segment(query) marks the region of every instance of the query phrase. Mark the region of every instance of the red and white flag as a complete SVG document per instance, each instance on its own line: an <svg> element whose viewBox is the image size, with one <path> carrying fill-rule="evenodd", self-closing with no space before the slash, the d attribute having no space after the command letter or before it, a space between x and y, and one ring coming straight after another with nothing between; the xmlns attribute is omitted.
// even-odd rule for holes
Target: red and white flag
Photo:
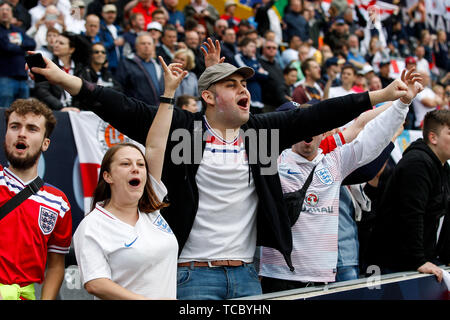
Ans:
<svg viewBox="0 0 450 320"><path fill-rule="evenodd" d="M80 170L83 189L84 205L84 213L90 212L92 197L98 181L98 177L102 160L105 153L111 146L123 142L131 142L137 144L144 152L144 147L140 144L130 139L124 135L93 113L84 111L79 113L69 112L69 115L80 164Z"/></svg>
<svg viewBox="0 0 450 320"><path fill-rule="evenodd" d="M368 11L370 7L377 6L379 10L380 17L380 21L385 19L394 13L398 6L393 4L388 1L370 0L346 0L349 6L353 7L353 5L357 5L364 17L368 20L369 18ZM326 13L332 1L333 0L323 0L322 5L323 9L324 9Z"/></svg>
<svg viewBox="0 0 450 320"><path fill-rule="evenodd" d="M355 4L358 5L359 8L364 17L368 20L369 16L368 12L370 8L375 6L377 9L378 13L380 16L380 21L382 21L387 18L395 12L398 7L398 6L391 3L385 1L373 0L354 0Z"/></svg>

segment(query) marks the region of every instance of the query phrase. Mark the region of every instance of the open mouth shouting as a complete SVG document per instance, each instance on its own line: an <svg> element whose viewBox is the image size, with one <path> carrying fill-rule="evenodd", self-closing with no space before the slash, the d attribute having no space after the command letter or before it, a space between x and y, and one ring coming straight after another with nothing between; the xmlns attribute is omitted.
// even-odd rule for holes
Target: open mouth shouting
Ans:
<svg viewBox="0 0 450 320"><path fill-rule="evenodd" d="M138 178L134 178L132 179L128 182L130 186L135 187L139 187L141 183L141 180Z"/></svg>
<svg viewBox="0 0 450 320"><path fill-rule="evenodd" d="M241 109L248 109L248 103L249 99L246 97L239 99L238 103L237 103Z"/></svg>
<svg viewBox="0 0 450 320"><path fill-rule="evenodd" d="M16 151L17 151L22 154L23 153L24 153L27 148L27 146L25 142L20 141L16 143L15 146Z"/></svg>

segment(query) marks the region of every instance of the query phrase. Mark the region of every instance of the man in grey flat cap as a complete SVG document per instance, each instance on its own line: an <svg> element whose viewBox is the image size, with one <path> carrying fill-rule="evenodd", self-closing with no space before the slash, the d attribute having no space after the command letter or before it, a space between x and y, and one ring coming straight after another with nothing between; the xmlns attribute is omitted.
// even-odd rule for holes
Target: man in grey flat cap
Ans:
<svg viewBox="0 0 450 320"><path fill-rule="evenodd" d="M291 260L292 242L290 223L284 202L278 172L267 170L273 165L276 169L276 159L281 151L308 137L314 136L345 124L379 102L396 100L407 93L409 87L399 80L383 90L350 95L320 102L310 108L254 115L249 113L251 96L246 87L246 80L255 72L249 67L237 68L220 60L220 46L209 39L205 46L205 63L207 68L198 81L204 113L194 113L174 108L171 130L171 139L168 143L162 179L167 187L170 205L162 213L178 239L179 247L177 299L228 299L261 294L261 286L253 264L253 257L257 245L275 248L281 253L289 269L294 270ZM35 72L44 75L50 82L61 85L71 94L83 100L92 111L129 137L144 144L148 130L158 109L109 89L100 87L76 77L66 74L54 66L51 61L47 60L46 69L32 68ZM263 150L271 150L271 159L267 155ZM92 102L101 102L94 107Z"/></svg>

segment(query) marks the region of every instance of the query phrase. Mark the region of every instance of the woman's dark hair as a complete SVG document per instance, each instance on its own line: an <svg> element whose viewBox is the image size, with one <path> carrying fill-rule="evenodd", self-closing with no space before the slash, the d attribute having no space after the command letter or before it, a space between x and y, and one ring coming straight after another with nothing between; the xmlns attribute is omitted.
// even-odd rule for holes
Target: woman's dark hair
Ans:
<svg viewBox="0 0 450 320"><path fill-rule="evenodd" d="M117 151L125 147L131 147L137 149L145 159L145 157L139 147L131 143L119 143L109 148L105 154L102 161L99 176L99 180L93 195L93 201L91 206L91 210L94 209L97 202L105 201L105 206L111 197L111 189L109 184L104 180L103 175L104 172L109 172L111 168L111 164ZM143 194L138 203L138 207L141 212L149 213L168 206L169 204L159 201L152 187L149 176L147 173L147 178ZM145 165L148 174L148 164L145 160Z"/></svg>
<svg viewBox="0 0 450 320"><path fill-rule="evenodd" d="M83 64L87 64L89 60L91 53L91 43L81 35L76 34L72 32L64 31L59 35L69 39L69 48L76 48L72 54L71 58L74 62Z"/></svg>

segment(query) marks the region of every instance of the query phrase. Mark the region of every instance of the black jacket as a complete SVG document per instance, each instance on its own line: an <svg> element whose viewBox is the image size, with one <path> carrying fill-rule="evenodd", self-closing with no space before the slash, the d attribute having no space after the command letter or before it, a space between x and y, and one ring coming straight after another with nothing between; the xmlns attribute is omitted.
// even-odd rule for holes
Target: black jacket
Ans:
<svg viewBox="0 0 450 320"><path fill-rule="evenodd" d="M263 69L269 73L269 79L261 83L262 93L262 102L266 105L272 106L274 109L288 101L285 96L284 85L285 81L284 78L283 71L279 65L275 60L272 62L269 61L262 56L259 60Z"/></svg>
<svg viewBox="0 0 450 320"><path fill-rule="evenodd" d="M164 91L163 72L161 69L161 75L159 81L159 92L153 82L151 77L145 68L140 58L136 55L132 55L121 60L116 73L116 79L121 83L123 90L126 95L143 101L151 105L159 105L159 98Z"/></svg>
<svg viewBox="0 0 450 320"><path fill-rule="evenodd" d="M200 48L201 47L193 48L187 47L194 53L195 61L195 66L193 70L190 70L197 76L197 80L205 70L206 68L204 60L204 55Z"/></svg>
<svg viewBox="0 0 450 320"><path fill-rule="evenodd" d="M172 58L167 51L169 49L162 46L164 45L161 43L158 45L157 45L155 50L156 56L161 56L166 64L169 65L171 62L172 64Z"/></svg>
<svg viewBox="0 0 450 320"><path fill-rule="evenodd" d="M270 20L268 15L268 11L271 9L275 2L275 0L271 0L269 3L263 4L257 9L255 16L255 20L258 24L257 29L258 33L260 36L264 36L267 31L270 30Z"/></svg>
<svg viewBox="0 0 450 320"><path fill-rule="evenodd" d="M423 140L419 139L411 144L405 151L402 158L396 166L385 187L377 211L377 216L370 246L371 263L396 271L415 270L427 261L437 264L448 262L449 250L449 244L448 225L450 217L449 207L450 195L449 189L450 171L448 163L443 166L439 159ZM439 247L436 240L439 223L439 219L445 215L445 227L440 232Z"/></svg>
<svg viewBox="0 0 450 320"><path fill-rule="evenodd" d="M221 57L225 57L225 62L235 65L236 65L236 63L234 57L238 52L238 50L236 44L232 43L234 44L227 43L222 41L220 45L221 47Z"/></svg>
<svg viewBox="0 0 450 320"><path fill-rule="evenodd" d="M101 77L103 81L103 86L105 87L109 87L115 90L122 92L122 87L120 83L119 83L108 69L103 67L100 71ZM81 71L79 75L79 77L93 83L97 83L97 82L99 78L95 70L93 69L89 66L85 66Z"/></svg>
<svg viewBox="0 0 450 320"><path fill-rule="evenodd" d="M254 115L250 115L248 122L241 127L244 131L250 128L258 129L279 129L279 152L308 137L316 135L346 123L371 107L368 92L323 101L309 108ZM173 141L169 139L165 156L162 180L167 187L170 206L163 210L162 214L169 224L178 240L180 254L188 238L198 209L199 195L195 177L201 159L190 159L188 163L175 164L171 159L171 154L175 147L179 148L180 141ZM257 222L257 244L277 249L283 254L288 265L292 268L290 256L292 249L292 238L290 224L285 205L282 198L282 190L278 174L270 175L262 175L260 170L263 166L259 157L256 164L250 164L250 169L253 176L258 197ZM144 144L148 131L157 111L156 107L147 105L142 102L106 88L102 88L90 83L83 81L83 85L77 97L85 103L100 102L102 106L90 108L97 115L134 140ZM198 150L200 146L197 139L201 139L206 129L202 113L193 113L175 108L169 135L171 136L175 129L183 128L190 132L191 155L195 155L194 149ZM194 130L194 121L201 125L202 130ZM202 155L206 142L202 141ZM246 142L247 155L250 147ZM272 150L270 144L266 150Z"/></svg>

